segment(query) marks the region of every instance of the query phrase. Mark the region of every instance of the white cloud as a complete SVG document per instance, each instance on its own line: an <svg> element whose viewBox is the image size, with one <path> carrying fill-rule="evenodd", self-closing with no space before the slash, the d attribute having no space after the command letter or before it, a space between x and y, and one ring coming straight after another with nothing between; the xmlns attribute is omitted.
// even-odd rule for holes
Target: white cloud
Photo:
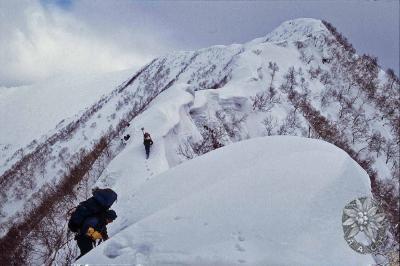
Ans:
<svg viewBox="0 0 400 266"><path fill-rule="evenodd" d="M343 1L339 3L299 1L279 2L231 2L137 1L69 1L67 5L53 4L61 1L47 0L0 0L0 87L30 83L60 74L71 73L85 73L111 71L132 67L136 69L156 57L172 50L195 49L217 44L243 43L266 34L283 21L299 17L314 17L328 20L352 42L358 52L377 55L384 68L391 67L398 73L398 36L399 5L397 1L356 3Z"/></svg>
<svg viewBox="0 0 400 266"><path fill-rule="evenodd" d="M128 68L138 68L146 63L159 54L165 52L164 41L160 40L155 32L147 32L142 28L130 29L120 25L112 27L112 16L107 22L109 26L104 30L96 26L96 21L85 21L79 14L86 12L97 12L90 7L80 7L78 15L74 14L73 10L65 10L52 6L44 6L37 2L22 2L0 3L0 65L0 86L12 86L31 83L57 75L69 73L83 73L106 72L120 70ZM134 36L140 34L140 39Z"/></svg>

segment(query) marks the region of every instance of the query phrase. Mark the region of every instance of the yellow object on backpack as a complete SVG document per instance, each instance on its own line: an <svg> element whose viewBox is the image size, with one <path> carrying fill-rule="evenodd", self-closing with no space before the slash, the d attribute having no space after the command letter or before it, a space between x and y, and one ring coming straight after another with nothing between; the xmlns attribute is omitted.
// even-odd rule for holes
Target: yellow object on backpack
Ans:
<svg viewBox="0 0 400 266"><path fill-rule="evenodd" d="M86 234L86 235L90 237L94 240L102 239L102 237L101 233L95 230L94 228L90 227L89 228Z"/></svg>

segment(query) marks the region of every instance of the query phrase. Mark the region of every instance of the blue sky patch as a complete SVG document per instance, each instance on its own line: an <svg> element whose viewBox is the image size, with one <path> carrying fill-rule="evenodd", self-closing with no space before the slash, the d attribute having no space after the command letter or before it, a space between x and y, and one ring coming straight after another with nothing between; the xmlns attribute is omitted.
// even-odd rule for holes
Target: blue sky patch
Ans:
<svg viewBox="0 0 400 266"><path fill-rule="evenodd" d="M73 2L73 0L41 0L39 1L43 4L41 5L47 6L51 5L56 6L63 9L68 9L72 6Z"/></svg>

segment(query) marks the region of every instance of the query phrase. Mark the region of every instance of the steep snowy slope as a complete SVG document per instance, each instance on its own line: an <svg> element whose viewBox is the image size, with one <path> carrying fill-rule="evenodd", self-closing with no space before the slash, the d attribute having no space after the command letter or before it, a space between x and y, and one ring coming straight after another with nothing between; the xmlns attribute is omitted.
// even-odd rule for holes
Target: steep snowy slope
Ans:
<svg viewBox="0 0 400 266"><path fill-rule="evenodd" d="M40 139L44 134L48 134L56 128L60 128L65 121L82 112L89 106L98 101L101 96L105 94L109 94L113 89L125 81L134 71L131 69L123 71L98 75L64 77L54 78L42 83L33 85L11 88L5 88L0 91L0 124L5 125L0 132L0 165L17 150L26 146L34 139Z"/></svg>
<svg viewBox="0 0 400 266"><path fill-rule="evenodd" d="M40 138L33 135L47 132L42 129L31 135L37 140L4 159L0 167L0 235L0 247L9 251L3 259L0 254L0 262L13 260L17 264L38 264L71 261L77 254L74 242L65 229L66 211L89 196L91 187L97 182L102 187L109 186L121 191L128 189L135 195L153 177L170 170L186 161L235 142L267 135L292 135L325 140L343 149L368 172L373 192L383 203L394 224L396 219L398 182L396 177L399 170L398 159L398 108L399 80L389 73L384 73L370 57L356 55L344 38L327 24L315 19L298 19L284 23L270 34L242 45L216 46L196 51L177 52L155 59L132 76L127 76L124 82L82 112L70 117ZM143 203L133 209L134 216L121 216L114 232L146 217L155 211ZM144 160L141 126L151 133L155 143L148 161ZM142 198L134 196L133 201L126 194L116 207L119 214L127 212L135 201L142 202ZM7 132L18 131L18 124L10 123L12 116L6 115ZM26 237L15 233L21 228L31 228ZM59 119L61 112L55 112L54 120L44 124L50 127ZM132 137L126 144L120 140L127 133ZM42 111L34 101L29 108ZM63 243L71 243L67 252ZM43 230L53 232L43 236ZM205 170L195 169L199 174ZM178 192L171 186L171 192ZM53 220L61 221L54 225ZM27 249L19 252L20 247ZM88 91L96 90L92 86Z"/></svg>
<svg viewBox="0 0 400 266"><path fill-rule="evenodd" d="M86 264L183 265L365 265L372 263L371 256L358 254L349 248L343 237L341 218L343 207L354 198L371 194L368 175L346 153L326 142L304 138L280 136L257 138L227 146L182 164L162 174L152 177L150 172L144 173L137 168L121 175L111 187L119 193L119 199L115 206L119 216L110 227L111 238L76 263ZM126 163L126 157L117 157L113 163L123 169ZM136 180L146 177L151 179L139 185ZM152 172L154 161L150 160L149 167ZM132 149L130 155L136 158Z"/></svg>

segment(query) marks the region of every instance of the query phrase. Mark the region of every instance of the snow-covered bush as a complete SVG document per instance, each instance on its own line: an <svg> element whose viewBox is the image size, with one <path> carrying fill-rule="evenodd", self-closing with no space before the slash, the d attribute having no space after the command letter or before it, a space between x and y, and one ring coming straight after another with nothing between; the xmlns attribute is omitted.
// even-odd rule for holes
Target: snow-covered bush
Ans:
<svg viewBox="0 0 400 266"><path fill-rule="evenodd" d="M276 92L275 88L271 88L267 90L260 93L258 93L253 97L251 97L253 110L257 111L266 112L270 111L274 106L276 104L280 103L280 99Z"/></svg>

